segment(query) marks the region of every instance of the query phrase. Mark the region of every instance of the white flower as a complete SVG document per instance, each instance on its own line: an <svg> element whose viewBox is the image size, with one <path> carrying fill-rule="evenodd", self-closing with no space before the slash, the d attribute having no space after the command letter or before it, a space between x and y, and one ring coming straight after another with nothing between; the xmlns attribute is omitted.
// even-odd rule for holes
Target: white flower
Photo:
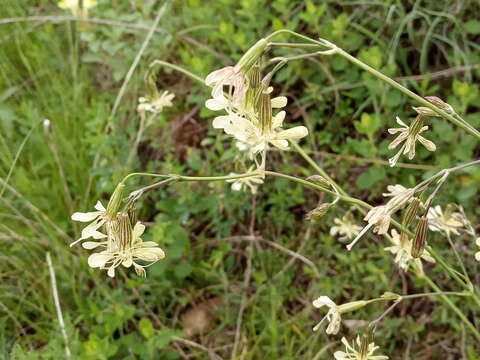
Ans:
<svg viewBox="0 0 480 360"><path fill-rule="evenodd" d="M261 177L257 176L250 176L252 177L247 177L235 179L227 180L228 183L232 183L231 188L235 191L242 191L243 188L246 187L250 188L252 194L256 194L258 185L263 184L263 180ZM252 172L254 167L250 167L247 172ZM235 173L230 173L230 175L238 175Z"/></svg>
<svg viewBox="0 0 480 360"><path fill-rule="evenodd" d="M81 9L80 6L80 0L61 0L58 2L58 6L63 9L67 9L71 11L74 17L87 18L88 13L88 9L95 7L97 4L97 0L83 0L82 7Z"/></svg>
<svg viewBox="0 0 480 360"><path fill-rule="evenodd" d="M231 135L239 141L238 147L248 150L251 157L260 152L267 149L270 144L280 149L285 150L289 148L288 140L302 138L308 135L308 129L304 126L298 126L285 130L281 129L286 113L282 111L272 118L270 127L262 127L259 121L252 121L242 116L234 114L216 117L213 122L213 127L219 129L223 129L227 135Z"/></svg>
<svg viewBox="0 0 480 360"><path fill-rule="evenodd" d="M171 103L175 96L174 94L167 91L165 91L161 94L151 98L143 97L139 97L139 104L136 111L143 112L151 112L155 114L162 112L164 107L170 107L174 104Z"/></svg>
<svg viewBox="0 0 480 360"><path fill-rule="evenodd" d="M429 226L430 230L443 232L448 234L451 233L458 235L459 234L458 229L463 228L468 221L461 213L457 212L453 212L451 206L447 207L447 209L444 213L438 204L437 206L429 208L427 215L429 222Z"/></svg>
<svg viewBox="0 0 480 360"><path fill-rule="evenodd" d="M212 87L212 95L213 99L219 99L224 97L224 86L228 88L227 94L232 100L232 102L236 107L243 103L248 86L248 78L242 69L236 66L228 66L212 72L205 79L205 85Z"/></svg>
<svg viewBox="0 0 480 360"><path fill-rule="evenodd" d="M480 261L480 251L479 251L475 253L475 259L478 261ZM476 245L480 247L480 238L479 236L476 240Z"/></svg>
<svg viewBox="0 0 480 360"><path fill-rule="evenodd" d="M330 230L330 235L335 236L340 234L339 240L343 241L348 239L349 241L358 234L362 229L362 227L356 224L351 213L347 212L341 219L337 218L334 219L336 226L332 226Z"/></svg>
<svg viewBox="0 0 480 360"><path fill-rule="evenodd" d="M69 245L72 246L76 244L76 243L80 241L91 237L95 239L100 239L105 238L108 236L97 230L107 222L106 213L106 209L99 200L94 207L98 211L84 213L78 212L74 213L70 218L75 221L86 222L91 222L82 231L81 236L79 239Z"/></svg>
<svg viewBox="0 0 480 360"><path fill-rule="evenodd" d="M392 142L388 147L389 149L393 149L403 142L405 142L395 156L389 159L389 162L391 167L395 166L401 154L408 154L408 157L411 161L415 155L415 147L417 139L429 151L436 151L436 145L419 134L429 129L428 126L422 126L424 117L418 116L409 127L398 117L396 117L397 123L403 127L399 128L391 128L387 131L392 134L400 133Z"/></svg>
<svg viewBox="0 0 480 360"><path fill-rule="evenodd" d="M415 192L415 188L405 188L405 190L397 192L386 204L374 207L370 210L364 218L368 223L351 243L346 246L349 251L361 237L373 226L375 226L372 231L380 235L387 233L390 225L392 213L393 214L411 200Z"/></svg>
<svg viewBox="0 0 480 360"><path fill-rule="evenodd" d="M402 270L407 271L409 266L412 262L416 264L419 269L423 272L423 268L422 263L420 258L413 258L411 255L411 251L413 242L407 238L402 240L400 235L394 228L391 232L391 240L394 245L383 249L396 255L394 260ZM424 251L421 257L423 260L434 263L435 259L428 254L428 252Z"/></svg>
<svg viewBox="0 0 480 360"><path fill-rule="evenodd" d="M340 328L341 322L341 314L337 305L327 296L321 296L312 302L315 308L320 308L326 305L329 309L328 312L324 318L312 329L316 332L325 319L329 320L329 324L326 330L326 334L337 334Z"/></svg>
<svg viewBox="0 0 480 360"><path fill-rule="evenodd" d="M85 242L81 245L86 249L90 250L100 247L106 249L98 253L95 253L89 256L88 261L89 266L93 268L108 269L107 274L111 277L115 277L115 268L121 265L128 268L133 265L138 275L145 277L146 275L144 268L164 258L165 254L163 250L159 248L157 243L151 241L145 242L140 238L146 227L138 221L132 230L131 226L124 227L121 221L130 221L126 215L126 219L120 219L120 229L114 230L108 241L102 242ZM136 260L151 262L147 265L137 264Z"/></svg>
<svg viewBox="0 0 480 360"><path fill-rule="evenodd" d="M388 192L387 193L383 193L381 194L385 197L393 197L398 195L404 191L408 189L403 186L404 185L397 184L395 185L388 185L387 188Z"/></svg>
<svg viewBox="0 0 480 360"><path fill-rule="evenodd" d="M345 352L341 351L337 351L333 354L336 360L387 360L389 356L379 355L373 355L374 353L379 347L374 344L373 342L369 344L367 349L365 353L361 353L361 341L359 336L356 340L357 346L357 350L354 345L355 344L350 345L344 336L341 341L345 346Z"/></svg>

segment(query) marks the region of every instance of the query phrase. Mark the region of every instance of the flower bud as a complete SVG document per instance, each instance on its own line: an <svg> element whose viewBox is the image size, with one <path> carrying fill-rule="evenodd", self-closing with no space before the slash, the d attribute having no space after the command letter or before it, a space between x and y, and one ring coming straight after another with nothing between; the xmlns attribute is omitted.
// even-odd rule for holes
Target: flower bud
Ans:
<svg viewBox="0 0 480 360"><path fill-rule="evenodd" d="M267 40L261 38L257 43L252 46L241 58L236 65L236 69L237 68L245 72L247 72L263 54L267 47Z"/></svg>
<svg viewBox="0 0 480 360"><path fill-rule="evenodd" d="M454 114L454 110L452 106L447 103L446 103L441 99L439 97L433 96L426 96L425 99L434 105L446 112L450 114Z"/></svg>
<svg viewBox="0 0 480 360"><path fill-rule="evenodd" d="M321 205L307 213L306 218L307 220L312 221L317 220L324 216L328 211L331 205L330 203L322 203Z"/></svg>
<svg viewBox="0 0 480 360"><path fill-rule="evenodd" d="M317 174L307 177L307 180L311 181L317 184L325 187L328 188L332 185L327 179L320 175Z"/></svg>
<svg viewBox="0 0 480 360"><path fill-rule="evenodd" d="M113 220L116 216L122 202L125 185L123 183L119 183L111 197L107 206L105 215L108 219Z"/></svg>
<svg viewBox="0 0 480 360"><path fill-rule="evenodd" d="M397 300L401 298L402 297L398 294L391 292L387 291L380 297L387 300Z"/></svg>
<svg viewBox="0 0 480 360"><path fill-rule="evenodd" d="M428 220L424 215L420 220L418 225L416 229L415 237L414 237L411 251L411 255L413 258L417 258L421 257L426 246L427 235L428 229Z"/></svg>

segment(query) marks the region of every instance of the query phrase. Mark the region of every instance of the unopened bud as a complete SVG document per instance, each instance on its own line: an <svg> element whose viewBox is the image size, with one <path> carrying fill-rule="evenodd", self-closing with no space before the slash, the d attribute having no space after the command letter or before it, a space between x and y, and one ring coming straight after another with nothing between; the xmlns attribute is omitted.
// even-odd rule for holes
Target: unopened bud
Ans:
<svg viewBox="0 0 480 360"><path fill-rule="evenodd" d="M257 43L252 46L241 58L236 65L237 68L245 72L249 70L263 54L267 47L268 42L264 39L260 39Z"/></svg>
<svg viewBox="0 0 480 360"><path fill-rule="evenodd" d="M397 300L401 298L402 297L398 294L391 292L387 291L380 297L387 300Z"/></svg>
<svg viewBox="0 0 480 360"><path fill-rule="evenodd" d="M330 203L322 203L321 205L307 213L306 218L307 220L312 221L317 220L324 216L328 211L331 205Z"/></svg>
<svg viewBox="0 0 480 360"><path fill-rule="evenodd" d="M446 112L452 114L454 113L454 110L452 106L447 103L446 103L441 99L439 97L433 96L426 96L425 99L434 105Z"/></svg>
<svg viewBox="0 0 480 360"><path fill-rule="evenodd" d="M308 177L307 176L307 180L311 181L320 185L328 188L332 185L327 179L320 175L316 174Z"/></svg>
<svg viewBox="0 0 480 360"><path fill-rule="evenodd" d="M411 255L413 258L417 258L421 257L426 246L428 227L428 220L424 215L420 220L417 226L415 236L413 242L411 251Z"/></svg>
<svg viewBox="0 0 480 360"><path fill-rule="evenodd" d="M413 219L415 219L417 213L419 208L420 202L419 198L414 197L406 209L405 213L403 218L402 225L407 226L410 224Z"/></svg>
<svg viewBox="0 0 480 360"><path fill-rule="evenodd" d="M123 183L119 183L111 197L107 206L105 215L108 219L112 220L112 219L116 218L119 209L123 198L123 195L125 186Z"/></svg>

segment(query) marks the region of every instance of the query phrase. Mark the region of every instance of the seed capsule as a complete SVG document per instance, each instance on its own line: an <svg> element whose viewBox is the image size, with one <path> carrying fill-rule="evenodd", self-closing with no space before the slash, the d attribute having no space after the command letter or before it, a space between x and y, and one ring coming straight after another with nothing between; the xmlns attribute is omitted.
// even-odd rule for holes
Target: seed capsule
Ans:
<svg viewBox="0 0 480 360"><path fill-rule="evenodd" d="M328 211L331 205L330 203L322 203L321 205L307 213L306 218L307 220L312 221L317 220L324 216Z"/></svg>

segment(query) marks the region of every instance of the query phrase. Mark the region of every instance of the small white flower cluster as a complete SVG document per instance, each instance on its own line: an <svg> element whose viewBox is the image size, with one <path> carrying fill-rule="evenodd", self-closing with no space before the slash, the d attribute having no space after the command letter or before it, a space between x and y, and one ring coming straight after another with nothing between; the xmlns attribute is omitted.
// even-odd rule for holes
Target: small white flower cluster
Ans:
<svg viewBox="0 0 480 360"><path fill-rule="evenodd" d="M335 218L334 221L335 225L330 228L330 235L335 236L340 234L339 240L341 241L352 240L362 229L362 227L355 223L353 216L351 212L347 212L342 218Z"/></svg>
<svg viewBox="0 0 480 360"><path fill-rule="evenodd" d="M139 97L139 104L137 108L137 112L150 112L154 114L157 114L163 111L164 107L170 107L173 105L172 101L174 98L176 96L168 91L164 91L162 94L156 93L151 96Z"/></svg>

